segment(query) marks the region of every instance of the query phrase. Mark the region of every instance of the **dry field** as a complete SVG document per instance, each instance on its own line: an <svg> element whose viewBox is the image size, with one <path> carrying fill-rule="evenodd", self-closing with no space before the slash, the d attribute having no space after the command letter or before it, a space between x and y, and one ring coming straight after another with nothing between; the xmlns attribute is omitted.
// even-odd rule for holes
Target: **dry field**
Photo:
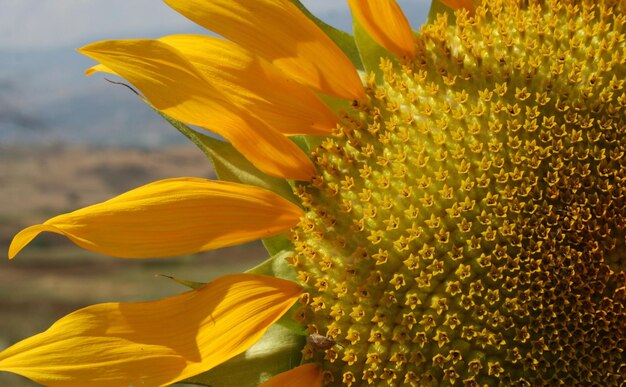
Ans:
<svg viewBox="0 0 626 387"><path fill-rule="evenodd" d="M119 259L90 253L76 247L63 237L43 233L17 257L11 261L6 260L6 249L13 235L25 226L44 221L48 217L107 199L134 187L162 178L186 176L213 177L213 171L202 153L190 145L154 150L90 148L53 145L33 148L19 147L6 148L0 145L0 246L5 259L0 258L0 349L45 329L58 318L76 309L94 303L116 301L144 301L176 294L185 290L182 286L159 275L164 274L201 282L226 273L239 272L262 261L266 253L258 243L176 258L140 260ZM35 384L10 374L0 373L0 386L34 386Z"/></svg>

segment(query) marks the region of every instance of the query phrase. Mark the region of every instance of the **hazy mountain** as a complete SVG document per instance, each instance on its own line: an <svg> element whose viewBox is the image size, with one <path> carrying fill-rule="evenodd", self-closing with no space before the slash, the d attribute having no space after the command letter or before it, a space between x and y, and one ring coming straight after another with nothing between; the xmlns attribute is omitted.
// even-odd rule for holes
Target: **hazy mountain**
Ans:
<svg viewBox="0 0 626 387"><path fill-rule="evenodd" d="M71 48L62 48L43 52L0 52L0 144L54 141L109 145L131 145L152 146L182 142L182 137L171 127L141 102L134 94L124 87L106 82L101 75L86 77L83 71L92 64Z"/></svg>
<svg viewBox="0 0 626 387"><path fill-rule="evenodd" d="M48 21L44 14L28 23L32 28L18 31L11 30L4 38L0 37L0 145L60 142L96 145L134 145L147 147L181 143L186 140L140 101L126 88L106 82L103 75L85 76L83 71L93 65L92 61L76 52L75 48L90 41L76 43L77 36L91 36L95 32L87 29L90 24L82 22L63 30L63 23L67 24L83 15L67 16L61 21ZM345 30L351 30L351 21L346 2L309 0L312 11L329 23ZM162 32L153 23L146 26L146 36L156 37L172 33L204 33L201 28L183 20L182 24L177 21ZM415 29L424 20L428 7L425 1L412 1L402 0L401 5ZM137 18L131 17L138 8L116 3L122 9L127 9L129 14L116 13L120 31L130 30L128 38L137 37L135 30L140 26L133 26ZM173 11L165 9L164 14L151 15L168 21ZM64 6L66 11L84 12L82 8L68 2L72 7ZM32 43L43 40L56 44L40 45ZM101 19L94 19L94 28L103 23ZM55 35L58 30L59 40L50 39L49 35ZM61 7L63 3L46 3L50 6ZM38 36L40 40L33 40L28 34ZM25 41L21 45L11 39Z"/></svg>

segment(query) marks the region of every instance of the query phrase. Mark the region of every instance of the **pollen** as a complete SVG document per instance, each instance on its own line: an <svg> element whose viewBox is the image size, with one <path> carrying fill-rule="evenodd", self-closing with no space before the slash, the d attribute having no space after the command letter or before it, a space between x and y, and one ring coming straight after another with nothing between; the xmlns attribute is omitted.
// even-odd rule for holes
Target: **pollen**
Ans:
<svg viewBox="0 0 626 387"><path fill-rule="evenodd" d="M307 293L297 314L309 334L321 335L334 344L328 348L304 347L305 359L322 363L327 384L362 385L560 385L618 385L626 381L626 161L626 91L623 80L626 75L626 10L622 1L486 1L471 14L457 9L454 20L443 14L422 29L416 39L417 55L413 60L381 58L380 71L367 77L367 99L343 113L336 132L310 154L319 171L313 183L300 184L295 190L307 212L292 233L297 252L291 260Z"/></svg>

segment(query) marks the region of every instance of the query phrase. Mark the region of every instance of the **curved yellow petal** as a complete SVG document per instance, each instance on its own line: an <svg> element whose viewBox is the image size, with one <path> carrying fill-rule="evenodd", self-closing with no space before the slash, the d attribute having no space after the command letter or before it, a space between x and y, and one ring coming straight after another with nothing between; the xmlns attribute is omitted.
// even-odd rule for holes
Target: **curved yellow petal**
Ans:
<svg viewBox="0 0 626 387"><path fill-rule="evenodd" d="M279 374L267 381L259 385L259 387L298 387L302 386L313 387L322 387L323 375L320 365L317 363L308 363Z"/></svg>
<svg viewBox="0 0 626 387"><path fill-rule="evenodd" d="M85 71L85 74L89 76L92 75L97 72L102 72L117 75L114 71L105 66L101 64L96 64L98 65L93 66Z"/></svg>
<svg viewBox="0 0 626 387"><path fill-rule="evenodd" d="M259 57L231 42L213 37L198 35L175 35L164 37L159 40L174 47L194 65L210 83L244 109L253 113L274 128L284 134L330 134L337 123L337 117L327 105L309 88L286 78L281 71L264 59Z"/></svg>
<svg viewBox="0 0 626 387"><path fill-rule="evenodd" d="M464 8L471 12L470 13L474 11L475 9L473 0L441 0L442 3L450 8L454 10L462 8Z"/></svg>
<svg viewBox="0 0 626 387"><path fill-rule="evenodd" d="M109 69L127 80L140 90L156 108L175 119L208 129L226 138L239 151L258 168L268 174L279 177L303 180L307 180L315 174L314 166L304 153L286 137L251 114L233 104L226 95L210 84L195 67L174 48L162 42L151 40L120 40L97 42L79 49L81 53L96 60Z"/></svg>
<svg viewBox="0 0 626 387"><path fill-rule="evenodd" d="M343 52L308 18L290 0L163 0L170 6L183 15L200 25L217 33L268 60L297 81L330 95L349 100L363 100L365 96L363 85L353 65Z"/></svg>
<svg viewBox="0 0 626 387"><path fill-rule="evenodd" d="M268 237L287 230L295 225L302 214L302 210L294 204L274 193L261 188L239 184L195 178L176 178L158 181L132 190L107 201L52 218L41 224L24 229L15 236L9 248L9 259L13 257L37 235L44 231L62 234L79 246L95 252L126 258L160 257L187 254L237 244Z"/></svg>
<svg viewBox="0 0 626 387"><path fill-rule="evenodd" d="M417 52L417 48L413 37L413 33L409 23L401 9L398 5L395 0L347 0L350 6L354 17L358 20L365 29L374 40L386 49L399 57L413 58Z"/></svg>
<svg viewBox="0 0 626 387"><path fill-rule="evenodd" d="M297 300L302 288L294 283L272 277L240 274L221 277L197 289L172 297L151 302L133 303L111 303L95 305L74 312L60 319L46 331L18 343L0 353L0 370L19 374L47 386L160 386L170 384L206 371L244 351L260 339L270 325L277 321Z"/></svg>

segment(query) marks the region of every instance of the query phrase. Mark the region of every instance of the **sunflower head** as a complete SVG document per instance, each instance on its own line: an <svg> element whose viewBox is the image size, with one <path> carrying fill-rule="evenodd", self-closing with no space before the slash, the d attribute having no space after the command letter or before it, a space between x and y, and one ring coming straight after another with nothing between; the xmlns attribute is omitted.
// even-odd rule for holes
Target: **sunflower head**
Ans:
<svg viewBox="0 0 626 387"><path fill-rule="evenodd" d="M90 383L94 385L167 384L187 379L209 385L258 382L278 373L263 387L293 385L618 385L626 381L626 263L626 185L626 88L626 5L622 0L554 0L434 1L429 21L415 33L394 0L348 0L355 20L354 38L315 19L296 0L166 0L175 10L229 40L197 35L93 43L80 51L102 63L89 70L118 74L132 83L155 109L209 155L224 183L191 178L166 180L141 187L111 200L29 227L16 236L9 255L14 256L41 231L59 232L86 249L127 258L182 254L262 239L275 257L251 271L272 276L241 275L221 278L182 295L152 303L92 306L63 318L48 331L0 352L0 370L14 371L46 384ZM251 344L263 336L262 345L289 355L259 361ZM196 133L183 122L218 133L229 143ZM281 338L267 329L274 323L284 326ZM231 369L253 369L250 375L228 375Z"/></svg>
<svg viewBox="0 0 626 387"><path fill-rule="evenodd" d="M624 253L624 140L626 95L624 91L624 14L617 2L535 2L489 1L472 11L458 10L452 23L445 13L423 27L414 42L415 56L380 59L380 66L366 78L367 99L342 115L336 132L311 153L319 173L309 184L300 184L295 190L307 210L292 238L297 250L291 260L306 291L298 317L310 333L330 338L337 344L322 350L311 342L304 349L304 357L324 363L326 382L334 384L437 384L461 382L479 385L502 382L529 385L615 381L626 376L624 361L624 274L620 263Z"/></svg>

